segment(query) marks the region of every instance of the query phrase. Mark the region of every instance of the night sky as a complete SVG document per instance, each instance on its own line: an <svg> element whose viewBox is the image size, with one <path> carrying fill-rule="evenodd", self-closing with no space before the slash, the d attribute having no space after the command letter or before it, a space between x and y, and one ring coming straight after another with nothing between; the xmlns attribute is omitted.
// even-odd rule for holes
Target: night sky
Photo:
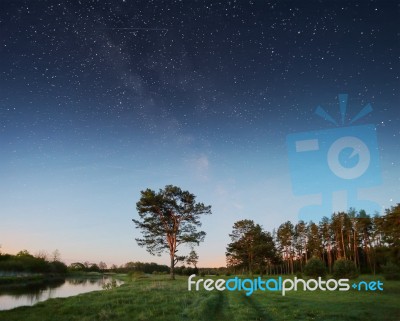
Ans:
<svg viewBox="0 0 400 321"><path fill-rule="evenodd" d="M172 183L197 195L199 201L212 205L213 214L203 220L207 240L199 248L200 266L224 265L225 248L234 222L246 218L252 219L270 231L286 221L297 222L299 209L317 199L318 195L293 195L286 142L287 134L337 128L314 113L319 105L335 119L340 119L338 94L348 94L346 122L369 103L374 110L357 121L356 125L375 124L378 141L382 184L362 190L360 195L376 202L384 209L400 201L399 56L399 7L397 1L138 1L43 1L1 0L0 5L0 241L2 251L14 253L25 248L33 253L58 249L66 262L81 261L116 263L141 260L168 263L167 257L153 258L133 240L140 235L130 220L137 217L135 206L144 188L158 189Z"/></svg>

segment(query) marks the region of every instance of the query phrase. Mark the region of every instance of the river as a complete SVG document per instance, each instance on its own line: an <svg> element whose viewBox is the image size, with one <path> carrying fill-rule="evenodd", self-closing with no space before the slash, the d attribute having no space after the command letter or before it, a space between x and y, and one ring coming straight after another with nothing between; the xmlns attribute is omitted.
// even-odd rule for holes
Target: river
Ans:
<svg viewBox="0 0 400 321"><path fill-rule="evenodd" d="M64 280L43 284L3 289L0 289L0 310L6 310L21 306L31 306L38 302L44 301L51 298L65 297L74 296L79 294L93 291L102 290L105 283L110 283L113 278L107 277L101 278L68 278ZM117 280L117 286L121 285L123 282Z"/></svg>

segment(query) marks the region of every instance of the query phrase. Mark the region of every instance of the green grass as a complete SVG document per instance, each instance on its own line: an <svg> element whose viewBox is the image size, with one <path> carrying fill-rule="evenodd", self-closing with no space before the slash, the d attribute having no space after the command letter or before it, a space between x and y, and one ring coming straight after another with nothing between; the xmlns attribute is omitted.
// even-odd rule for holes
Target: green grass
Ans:
<svg viewBox="0 0 400 321"><path fill-rule="evenodd" d="M168 280L168 276L150 276L146 278L125 278L126 282L123 286L111 290L88 293L68 298L58 298L39 303L32 307L22 307L7 311L0 311L0 320L53 321L74 320L87 321L91 320L167 321L171 320L192 321L201 320L208 321L219 320L240 321L263 320L273 320L280 321L285 320L358 321L378 320L383 321L400 321L400 281L384 281L384 292L360 292L353 290L346 292L324 292L320 291L310 292L289 292L283 297L279 292L255 292L250 296L246 296L244 292L192 291L187 291L187 277L180 277L175 281ZM362 276L358 279L374 279L370 276Z"/></svg>

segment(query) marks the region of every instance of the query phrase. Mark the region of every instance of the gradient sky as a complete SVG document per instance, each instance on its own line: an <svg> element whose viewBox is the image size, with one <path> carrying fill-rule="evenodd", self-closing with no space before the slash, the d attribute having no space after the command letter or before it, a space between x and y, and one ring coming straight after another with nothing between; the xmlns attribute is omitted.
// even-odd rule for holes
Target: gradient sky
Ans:
<svg viewBox="0 0 400 321"><path fill-rule="evenodd" d="M384 209L400 202L399 17L399 9L397 1L136 1L45 1L1 0L0 6L0 243L4 252L15 253L24 248L33 253L58 249L65 262L84 261L121 264L130 261L151 261L168 264L167 256L153 257L137 245L134 238L141 236L130 219L137 218L136 205L142 189L158 189L172 183L197 195L199 201L212 205L213 214L202 219L207 236L199 248L200 266L225 266L225 250L234 221L245 218L252 219L270 231L288 219L297 223L299 208L319 200L317 195L293 196L285 137L292 133L337 128L313 113L320 105L336 119L340 119L338 93L348 94L348 120L370 102L374 111L357 121L358 125L375 124L378 141L382 184L359 191L359 196L375 201ZM180 254L190 251L182 248Z"/></svg>

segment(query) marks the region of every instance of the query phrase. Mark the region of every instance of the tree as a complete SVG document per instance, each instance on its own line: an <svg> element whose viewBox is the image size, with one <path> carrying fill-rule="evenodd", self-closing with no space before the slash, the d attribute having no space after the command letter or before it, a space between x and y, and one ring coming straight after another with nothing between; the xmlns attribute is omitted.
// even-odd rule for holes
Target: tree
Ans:
<svg viewBox="0 0 400 321"><path fill-rule="evenodd" d="M347 254L346 247L350 246L345 236L351 228L350 220L347 214L342 212L332 214L331 221L331 227L334 234L335 247L336 251L336 259L347 258Z"/></svg>
<svg viewBox="0 0 400 321"><path fill-rule="evenodd" d="M328 267L329 269L329 273L331 272L332 266L332 254L331 256L332 248L332 232L329 218L327 217L323 217L319 225L319 229L321 234L321 239L323 246L323 254L326 251Z"/></svg>
<svg viewBox="0 0 400 321"><path fill-rule="evenodd" d="M340 259L335 262L335 263L333 267L333 277L337 279L345 278L352 279L356 278L358 276L358 272L355 264L353 261L345 259Z"/></svg>
<svg viewBox="0 0 400 321"><path fill-rule="evenodd" d="M61 255L58 249L57 249L53 251L51 255L51 258L53 262L60 261L61 257Z"/></svg>
<svg viewBox="0 0 400 321"><path fill-rule="evenodd" d="M317 257L312 257L305 266L304 272L306 276L308 276L314 278L323 277L326 275L326 271L325 264Z"/></svg>
<svg viewBox="0 0 400 321"><path fill-rule="evenodd" d="M384 236L384 241L391 247L400 247L400 202L396 206L392 206L390 209L386 209L385 214L386 212L385 218L383 221L383 227L382 225Z"/></svg>
<svg viewBox="0 0 400 321"><path fill-rule="evenodd" d="M254 260L256 265L259 268L261 276L264 272L268 272L268 269L279 261L278 255L276 247L274 240L272 236L268 231L263 231L260 226L256 231L255 236L256 243L255 250L256 255Z"/></svg>
<svg viewBox="0 0 400 321"><path fill-rule="evenodd" d="M86 268L84 264L79 262L75 262L75 263L70 264L69 269L75 271L84 271Z"/></svg>
<svg viewBox="0 0 400 321"><path fill-rule="evenodd" d="M95 263L92 263L89 268L88 270L91 272L99 272L100 270L99 266Z"/></svg>
<svg viewBox="0 0 400 321"><path fill-rule="evenodd" d="M305 263L307 263L307 227L305 223L301 220L295 225L294 230L295 234L294 235L295 247L297 254L297 258L299 259L300 263L300 269L302 272L303 264L303 255L305 258Z"/></svg>
<svg viewBox="0 0 400 321"><path fill-rule="evenodd" d="M311 256L321 257L321 240L318 227L315 223L311 222L310 223L308 227L308 231L307 240L308 238L307 246L309 253L310 251Z"/></svg>
<svg viewBox="0 0 400 321"><path fill-rule="evenodd" d="M28 251L25 249L20 251L15 255L18 257L29 257L33 258L33 255L30 254L29 251Z"/></svg>
<svg viewBox="0 0 400 321"><path fill-rule="evenodd" d="M40 250L39 252L35 254L35 257L46 261L48 260L48 255L46 251L44 250Z"/></svg>
<svg viewBox="0 0 400 321"><path fill-rule="evenodd" d="M190 254L189 255L186 260L187 264L189 265L193 265L195 269L197 269L197 265L199 257L195 250L191 250Z"/></svg>
<svg viewBox="0 0 400 321"><path fill-rule="evenodd" d="M168 251L170 256L170 269L171 279L175 279L174 269L175 265L183 257L176 255L178 247L182 244L186 244L192 246L198 244L204 240L206 233L197 229L201 227L200 216L204 214L211 214L211 206L207 206L202 203L196 203L196 196L187 191L182 191L179 187L168 185L164 189L160 189L158 193L150 189L141 192L141 197L136 206L140 218L139 220L133 219L134 225L142 231L143 238L136 238L138 245L146 248L149 253L153 255L161 255L164 251Z"/></svg>
<svg viewBox="0 0 400 321"><path fill-rule="evenodd" d="M360 221L361 215L366 215L365 211L360 211L358 216L356 211L352 206L349 210L348 215L350 222L351 232L349 235L350 239L351 237L350 243L351 251L353 259L355 266L359 265L359 255L358 251L359 243L359 233Z"/></svg>
<svg viewBox="0 0 400 321"><path fill-rule="evenodd" d="M245 269L251 274L253 273L255 268L257 268L262 272L266 266L271 264L276 261L276 248L270 233L263 231L260 225L254 223L254 221L246 219L248 220L241 220L234 223L232 234L228 235L231 237L232 242L228 244L226 255L228 267L237 267Z"/></svg>
<svg viewBox="0 0 400 321"><path fill-rule="evenodd" d="M248 270L249 273L252 273L254 253L253 248L254 238L254 234L256 226L253 220L244 219L246 220L241 220L234 223L232 233L229 235L232 241L232 242L228 244L226 254L227 261L227 265L233 267L241 267Z"/></svg>
<svg viewBox="0 0 400 321"><path fill-rule="evenodd" d="M107 264L105 262L101 261L100 260L99 266L98 264L100 270L103 272L107 269Z"/></svg>
<svg viewBox="0 0 400 321"><path fill-rule="evenodd" d="M279 241L281 250L283 255L283 259L287 262L287 272L294 273L293 264L294 241L294 237L295 233L293 224L289 221L287 221L279 226L277 233L277 237Z"/></svg>
<svg viewBox="0 0 400 321"><path fill-rule="evenodd" d="M375 269L373 265L371 251L371 236L373 227L372 224L373 222L369 215L368 216L364 210L360 210L358 215L357 218L356 233L360 235L361 237L361 243L363 247L365 258L366 256L367 264L369 265L371 272L372 270L375 274ZM359 245L357 239L357 246Z"/></svg>

